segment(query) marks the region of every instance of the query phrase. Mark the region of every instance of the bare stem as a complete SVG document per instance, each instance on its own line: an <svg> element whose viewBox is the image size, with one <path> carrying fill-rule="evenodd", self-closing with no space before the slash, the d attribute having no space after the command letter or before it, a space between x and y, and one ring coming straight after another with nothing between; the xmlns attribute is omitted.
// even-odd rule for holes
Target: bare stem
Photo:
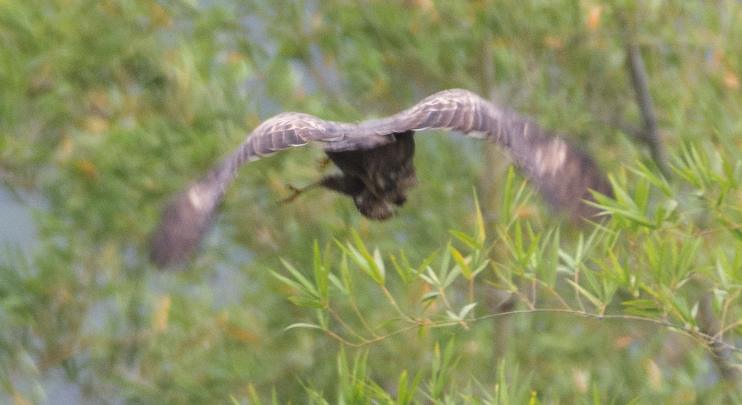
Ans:
<svg viewBox="0 0 742 405"><path fill-rule="evenodd" d="M658 123L649 87L648 77L643 59L639 47L633 34L628 27L624 20L623 23L623 33L627 55L627 64L629 69L637 103L639 107L643 122L643 129L640 134L641 141L645 143L649 149L652 159L665 177L669 178L671 174L666 161L666 152L659 135L659 130Z"/></svg>

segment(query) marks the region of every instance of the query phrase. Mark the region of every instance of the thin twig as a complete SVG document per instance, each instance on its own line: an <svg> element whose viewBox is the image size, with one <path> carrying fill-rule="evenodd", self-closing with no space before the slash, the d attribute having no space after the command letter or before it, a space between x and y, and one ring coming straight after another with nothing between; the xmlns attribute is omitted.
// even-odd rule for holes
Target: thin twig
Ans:
<svg viewBox="0 0 742 405"><path fill-rule="evenodd" d="M716 351L715 346L730 352L742 354L742 349L725 342L721 339L703 332L684 327L663 319L656 319L644 317L636 315L615 315L595 314L576 310L564 309L532 308L533 309L516 310L512 311L495 313L476 318L463 320L466 324L471 324L485 320L505 316L523 314L550 313L560 313L580 316L581 317L600 320L626 320L646 322L668 328L674 331L704 344L714 355ZM433 327L445 324L451 324L451 320L432 321L428 319L416 319L408 318L413 324L408 326L378 337L372 340L367 340L359 344L352 344L341 338L328 330L327 331L331 336L353 347L359 347L374 342L423 326ZM740 367L730 362L729 367L736 368Z"/></svg>

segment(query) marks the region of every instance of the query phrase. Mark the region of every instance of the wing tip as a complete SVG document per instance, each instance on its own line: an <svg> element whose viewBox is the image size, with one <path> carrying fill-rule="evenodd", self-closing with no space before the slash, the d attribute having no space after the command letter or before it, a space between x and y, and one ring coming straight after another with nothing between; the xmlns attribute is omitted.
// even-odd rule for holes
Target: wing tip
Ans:
<svg viewBox="0 0 742 405"><path fill-rule="evenodd" d="M218 205L221 200L219 195L213 195L215 190L212 186L204 188L203 182L198 182L177 195L168 205L163 212L160 223L152 235L150 241L150 252L149 259L155 266L161 269L182 267L200 247L202 240L212 225Z"/></svg>

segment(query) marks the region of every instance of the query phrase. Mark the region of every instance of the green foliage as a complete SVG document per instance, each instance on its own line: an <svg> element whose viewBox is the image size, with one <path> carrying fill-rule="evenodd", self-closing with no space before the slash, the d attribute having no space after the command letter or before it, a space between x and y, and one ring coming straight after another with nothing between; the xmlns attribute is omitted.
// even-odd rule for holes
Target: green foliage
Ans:
<svg viewBox="0 0 742 405"><path fill-rule="evenodd" d="M10 245L0 252L0 402L55 403L47 392L59 379L95 403L559 403L741 403L739 380L729 379L716 356L723 354L728 367L740 369L742 271L742 157L739 140L741 12L739 2L533 1L222 1L0 0L0 183L20 197L29 192L42 201L33 210L38 242L29 252ZM434 91L455 87L467 88L535 118L546 127L566 134L607 167L616 198L596 196L605 221L577 226L554 219L518 173L498 169L500 158L483 157L481 142L422 132L417 137L416 164L421 182L397 217L382 224L362 219L348 199L325 191L310 191L289 205L276 204L295 186L311 184L321 176L319 149L292 150L248 165L228 193L215 229L196 260L183 273L157 273L147 261L148 236L168 198L238 144L262 120L280 111L300 111L347 122L397 112ZM663 177L629 130L641 120L625 65L625 28L642 49L673 178Z"/></svg>

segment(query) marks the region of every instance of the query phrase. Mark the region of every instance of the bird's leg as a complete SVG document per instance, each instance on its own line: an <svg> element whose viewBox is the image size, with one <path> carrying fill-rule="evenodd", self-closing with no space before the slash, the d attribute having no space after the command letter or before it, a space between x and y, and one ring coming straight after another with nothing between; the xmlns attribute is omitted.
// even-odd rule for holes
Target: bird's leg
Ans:
<svg viewBox="0 0 742 405"><path fill-rule="evenodd" d="M311 189L315 188L319 186L325 186L322 180L319 181L302 188L298 188L290 184L286 186L291 192L291 195L279 201L279 204L286 204L294 201L301 194ZM317 163L320 170L323 171L333 163L329 158L318 158Z"/></svg>
<svg viewBox="0 0 742 405"><path fill-rule="evenodd" d="M316 182L302 188L298 188L292 185L287 185L287 188L291 191L291 195L279 201L279 204L285 204L293 202L299 195L309 190L320 186L320 182Z"/></svg>
<svg viewBox="0 0 742 405"><path fill-rule="evenodd" d="M316 185L318 185L337 192L353 197L358 195L366 189L363 181L357 177L341 174L339 175L331 175L323 177Z"/></svg>

